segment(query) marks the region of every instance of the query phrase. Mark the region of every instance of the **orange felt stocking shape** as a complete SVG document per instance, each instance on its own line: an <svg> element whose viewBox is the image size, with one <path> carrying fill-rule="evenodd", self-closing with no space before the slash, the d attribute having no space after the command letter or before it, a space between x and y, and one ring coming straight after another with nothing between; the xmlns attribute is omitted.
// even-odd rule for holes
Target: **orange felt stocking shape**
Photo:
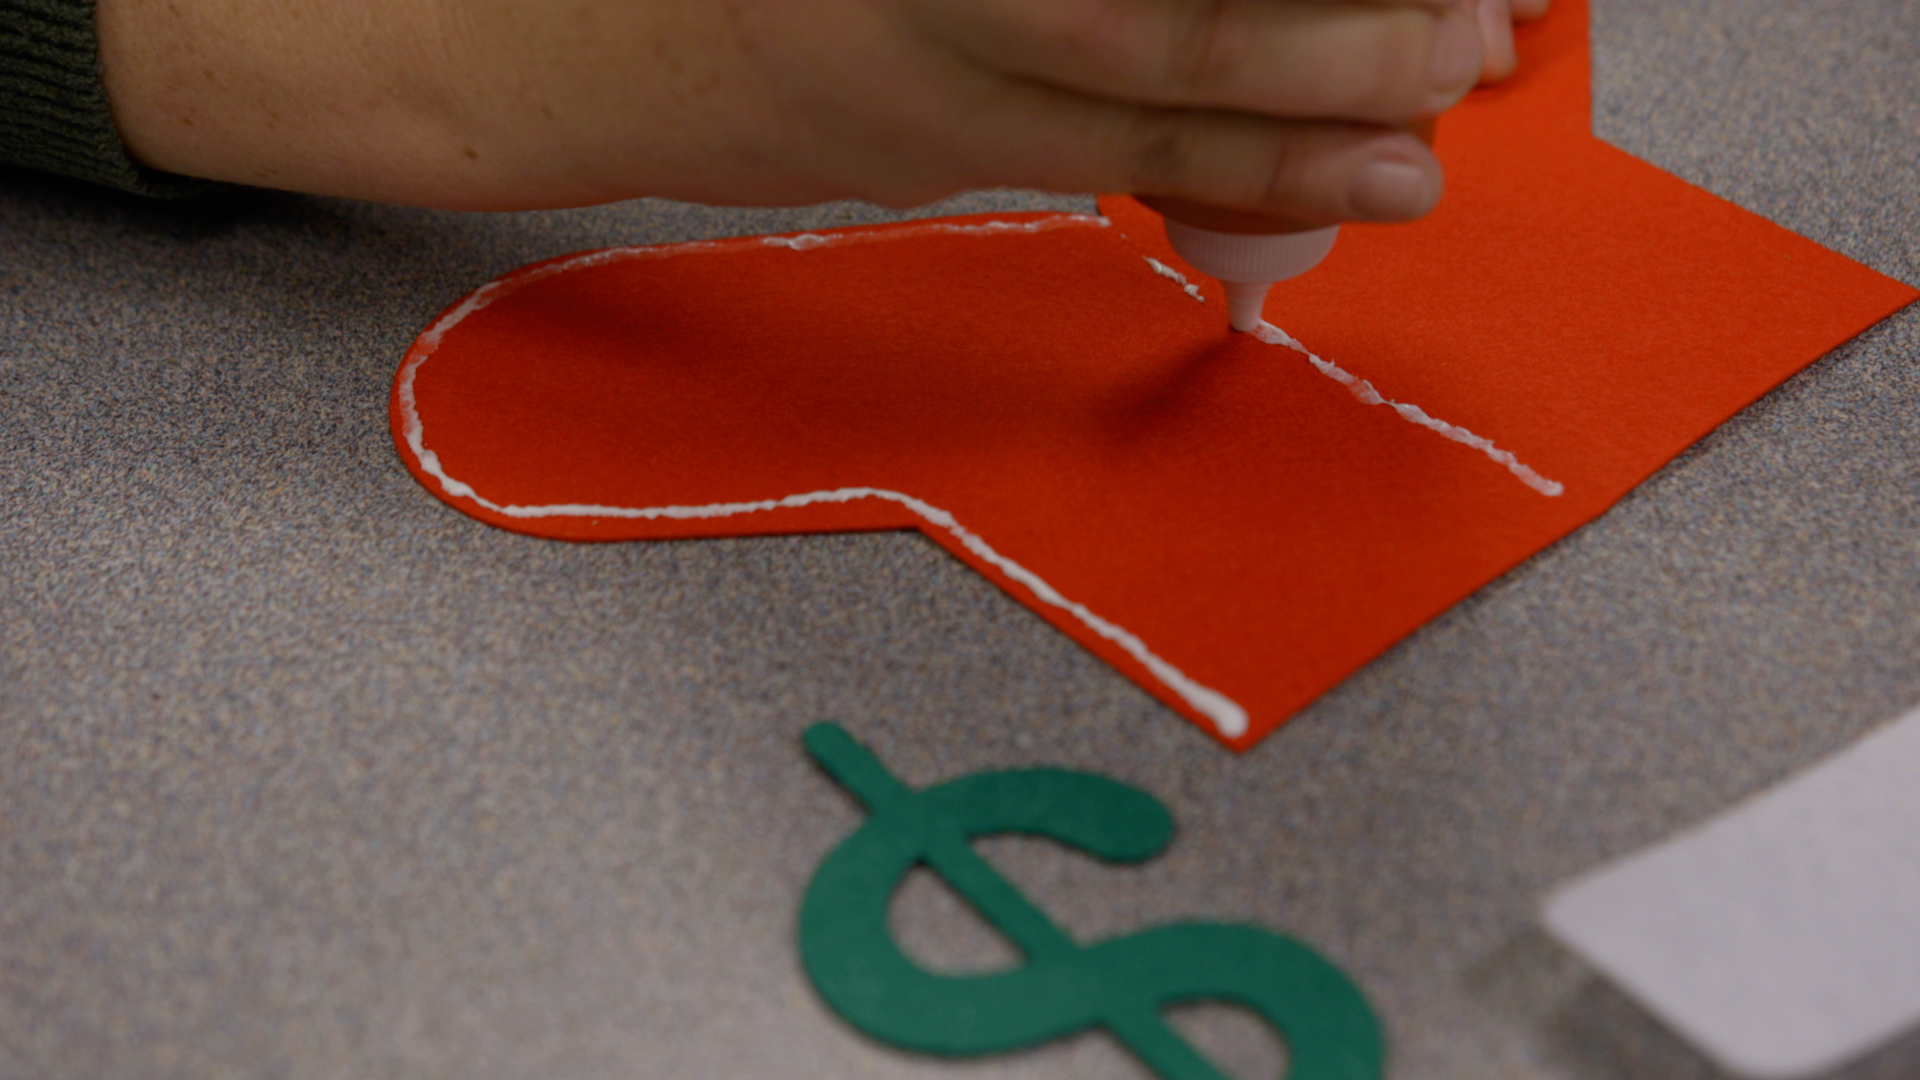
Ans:
<svg viewBox="0 0 1920 1080"><path fill-rule="evenodd" d="M1572 0L1522 36L1523 75L1450 113L1439 139L1451 189L1439 212L1413 227L1348 227L1325 265L1274 290L1263 335L1230 334L1217 284L1195 277L1189 291L1152 215L1125 198L1102 200L1105 217L1008 215L592 253L526 267L481 288L437 320L408 351L393 388L392 425L404 462L429 490L462 512L507 529L576 541L917 528L1225 742L1243 749L1405 634L1605 509L1684 448L1800 368L1915 298L1915 292L1609 147L1590 136L1585 4Z"/></svg>

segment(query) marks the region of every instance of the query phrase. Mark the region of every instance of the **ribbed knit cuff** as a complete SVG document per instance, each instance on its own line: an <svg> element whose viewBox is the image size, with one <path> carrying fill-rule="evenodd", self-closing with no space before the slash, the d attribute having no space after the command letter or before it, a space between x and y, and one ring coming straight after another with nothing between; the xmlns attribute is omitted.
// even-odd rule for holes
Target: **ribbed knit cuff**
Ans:
<svg viewBox="0 0 1920 1080"><path fill-rule="evenodd" d="M101 83L93 0L0 0L0 161L66 175L142 194L168 197L192 194L214 185L143 168L130 159L113 122Z"/></svg>

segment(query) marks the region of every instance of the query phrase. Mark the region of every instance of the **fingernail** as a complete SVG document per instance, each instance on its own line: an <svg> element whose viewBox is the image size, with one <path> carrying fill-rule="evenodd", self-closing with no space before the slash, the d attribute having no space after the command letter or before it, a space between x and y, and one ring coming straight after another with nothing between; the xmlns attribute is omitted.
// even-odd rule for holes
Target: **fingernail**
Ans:
<svg viewBox="0 0 1920 1080"><path fill-rule="evenodd" d="M1474 12L1456 10L1445 15L1438 22L1432 57L1431 82L1433 88L1432 103L1437 110L1449 106L1474 83L1480 73L1483 62L1481 33Z"/></svg>
<svg viewBox="0 0 1920 1080"><path fill-rule="evenodd" d="M1376 221L1402 221L1420 217L1430 210L1437 200L1438 192L1427 172L1412 164L1391 160L1376 160L1364 166L1353 178L1347 192L1348 210L1358 217Z"/></svg>

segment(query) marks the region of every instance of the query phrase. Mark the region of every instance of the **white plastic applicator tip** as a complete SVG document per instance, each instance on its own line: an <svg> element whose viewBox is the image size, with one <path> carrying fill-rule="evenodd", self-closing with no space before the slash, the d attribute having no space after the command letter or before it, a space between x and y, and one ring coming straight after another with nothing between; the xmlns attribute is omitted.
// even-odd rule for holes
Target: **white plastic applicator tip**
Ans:
<svg viewBox="0 0 1920 1080"><path fill-rule="evenodd" d="M1228 299L1230 324L1236 331L1252 331L1262 320L1264 299L1271 284L1300 275L1318 265L1331 251L1340 228L1332 226L1295 233L1261 234L1226 233L1194 227L1167 217L1165 224L1167 239L1176 252L1192 267L1222 282Z"/></svg>
<svg viewBox="0 0 1920 1080"><path fill-rule="evenodd" d="M1229 321L1232 329L1241 332L1251 332L1263 321L1264 305L1271 286L1263 283L1222 281L1228 305Z"/></svg>

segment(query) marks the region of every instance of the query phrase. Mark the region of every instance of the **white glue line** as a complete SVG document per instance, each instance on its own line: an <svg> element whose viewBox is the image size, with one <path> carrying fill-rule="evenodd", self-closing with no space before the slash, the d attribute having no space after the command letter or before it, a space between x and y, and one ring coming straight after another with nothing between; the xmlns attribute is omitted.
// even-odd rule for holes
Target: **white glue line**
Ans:
<svg viewBox="0 0 1920 1080"><path fill-rule="evenodd" d="M1358 400L1371 405L1385 404L1408 421L1480 451L1493 461L1503 466L1527 486L1545 496L1556 497L1564 493L1564 484L1543 477L1509 451L1498 448L1493 442L1466 429L1431 416L1418 406L1385 398L1369 382L1314 354L1295 338L1273 324L1263 321L1253 330L1256 337L1269 344L1281 345L1299 352L1321 373L1346 387Z"/></svg>
<svg viewBox="0 0 1920 1080"><path fill-rule="evenodd" d="M959 235L988 236L1034 234L1066 228L1109 228L1111 221L1100 215L1062 214L1029 221L992 221L969 224L933 222L910 226L878 226L830 234L801 233L790 237L772 236L684 242L679 244L615 247L585 253L510 274L481 286L420 336L429 351L436 348L442 335L470 315L511 292L533 282L563 273L630 260L655 260L687 254L714 254L763 246L784 247L798 252L927 235Z"/></svg>
<svg viewBox="0 0 1920 1080"><path fill-rule="evenodd" d="M658 248L620 248L563 260L483 285L421 335L402 366L398 382L403 437L423 472L434 478L449 497L466 499L495 512L513 518L608 517L627 519L711 519L819 504L875 499L897 503L957 539L964 548L1028 590L1039 602L1066 611L1097 635L1117 645L1196 712L1208 719L1224 738L1238 738L1249 729L1246 710L1230 698L1198 682L1150 650L1138 637L1064 596L1042 578L998 552L947 511L904 493L871 487L852 487L804 493L760 501L633 508L576 504L525 506L498 504L480 495L472 486L448 475L434 451L425 446L424 425L418 410L415 384L420 368L436 352L446 333L468 316L530 282L557 274L628 258L658 258L687 253L706 253L725 247L727 242L701 242ZM932 233L999 235L1074 226L1106 226L1106 219L1080 215L1064 215L1039 221L969 225L938 224L893 230L893 236L874 236L864 232L812 237L820 243L801 242L801 237L763 239L762 244L785 239L790 250L807 251L826 246Z"/></svg>
<svg viewBox="0 0 1920 1080"><path fill-rule="evenodd" d="M887 241L925 235L987 235L1032 234L1074 227L1109 227L1110 219L1095 215L1064 214L1023 222L992 221L970 224L958 224L942 222L826 234L803 233L790 236L770 236L761 238L761 244L803 252L824 247L838 247L870 242Z"/></svg>
<svg viewBox="0 0 1920 1080"><path fill-rule="evenodd" d="M1700 825L1583 876L1558 890L1544 908L1548 929L1728 1071L1738 1076L1775 1080L1825 1075L1910 1031L1920 1030L1920 784L1920 711L1912 712L1819 764Z"/></svg>
<svg viewBox="0 0 1920 1080"><path fill-rule="evenodd" d="M1181 272L1165 263L1147 255L1145 260L1156 274L1169 279L1180 285L1185 293L1197 301L1204 303L1205 299L1197 285L1193 283Z"/></svg>

